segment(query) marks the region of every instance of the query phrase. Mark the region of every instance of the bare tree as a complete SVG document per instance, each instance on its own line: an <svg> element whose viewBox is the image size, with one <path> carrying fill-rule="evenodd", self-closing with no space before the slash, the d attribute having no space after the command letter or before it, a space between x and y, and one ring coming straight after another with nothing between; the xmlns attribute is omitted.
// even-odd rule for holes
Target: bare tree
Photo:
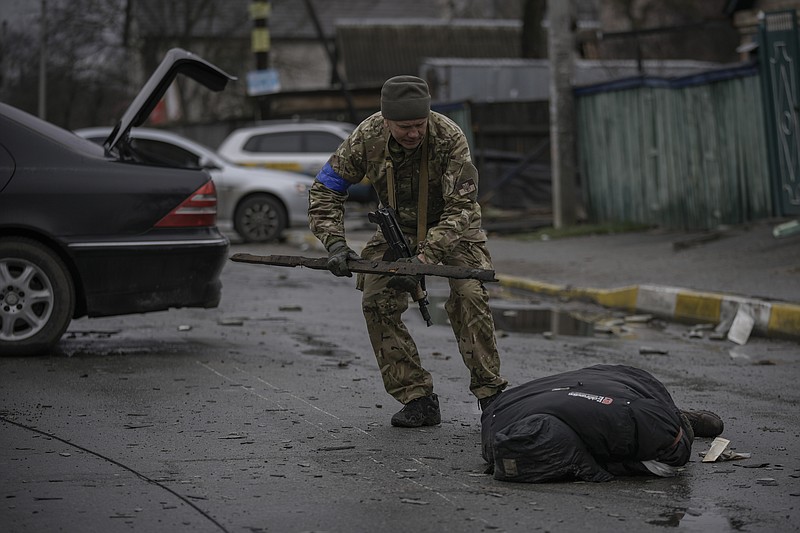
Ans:
<svg viewBox="0 0 800 533"><path fill-rule="evenodd" d="M672 59L689 59L713 61L736 61L735 48L738 42L738 34L722 15L726 0L710 0L702 2L691 0L601 0L601 23L607 39L601 48L601 58Z"/></svg>
<svg viewBox="0 0 800 533"><path fill-rule="evenodd" d="M212 93L194 83L185 83L179 79L175 81L181 114L180 122L186 123L202 120L214 120L233 115L240 115L247 106L244 81L245 69L243 63L251 58L249 30L251 23L247 9L241 9L242 4L236 4L240 9L234 9L224 0L134 0L132 15L134 22L134 45L139 51L143 72L152 72L167 50L173 47L183 48L208 60L241 80L224 94Z"/></svg>
<svg viewBox="0 0 800 533"><path fill-rule="evenodd" d="M46 14L48 31L46 37L47 49L45 69L48 81L47 100L48 120L68 128L106 122L108 116L119 107L118 101L127 91L128 84L125 74L124 49L118 36L121 32L124 11L119 10L125 3L121 0L74 0L66 1L50 0ZM20 24L6 27L2 42L4 74L0 91L3 100L32 113L37 109L37 87L39 80L39 40L41 28L41 13L37 13L31 24Z"/></svg>
<svg viewBox="0 0 800 533"><path fill-rule="evenodd" d="M69 129L94 125L112 125L169 48L181 47L201 56L240 78L244 75L243 62L250 58L250 22L246 4L237 3L234 10L226 0L48 0L47 21L47 119ZM0 36L0 99L32 113L36 113L39 58L40 13L36 13L24 23L7 26ZM229 97L230 88L224 96L206 90L195 83L185 83L179 78L176 84L183 121L211 120L240 113L247 103L243 83L238 84L239 99Z"/></svg>

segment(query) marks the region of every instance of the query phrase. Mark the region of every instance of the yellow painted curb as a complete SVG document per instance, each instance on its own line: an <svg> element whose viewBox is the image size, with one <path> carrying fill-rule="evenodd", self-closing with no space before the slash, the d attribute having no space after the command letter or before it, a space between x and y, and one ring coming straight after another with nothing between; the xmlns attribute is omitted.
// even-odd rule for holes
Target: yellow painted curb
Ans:
<svg viewBox="0 0 800 533"><path fill-rule="evenodd" d="M536 281L520 277L504 275L496 275L497 279L503 286L520 289L536 293L566 298L590 300L603 306L635 310L638 293L638 286L631 286L613 289L599 289L572 287Z"/></svg>
<svg viewBox="0 0 800 533"><path fill-rule="evenodd" d="M595 289L586 289L586 292L592 300L601 305L606 307L621 308L631 310L635 310L637 306L638 293L639 291L638 286L629 286L620 288L607 290Z"/></svg>
<svg viewBox="0 0 800 533"><path fill-rule="evenodd" d="M565 286L540 282L520 277L504 275L496 275L497 278L501 285L511 288L521 289L536 293L546 294L552 296L556 296L563 295L568 288Z"/></svg>
<svg viewBox="0 0 800 533"><path fill-rule="evenodd" d="M612 289L581 288L541 282L515 276L497 275L498 280L503 286L566 299L581 299L593 302L605 307L653 313L669 319L700 322L719 323L724 312L738 309L742 306L749 308L755 319L755 330L763 335L800 338L800 304L784 303L745 298L716 293L706 293L670 287L648 286L630 286Z"/></svg>
<svg viewBox="0 0 800 533"><path fill-rule="evenodd" d="M692 292L679 292L676 296L675 309L674 314L675 318L716 323L720 322L720 314L723 296L719 294Z"/></svg>
<svg viewBox="0 0 800 533"><path fill-rule="evenodd" d="M768 333L796 337L800 337L800 305L779 303L772 303L771 308L770 316L767 329Z"/></svg>

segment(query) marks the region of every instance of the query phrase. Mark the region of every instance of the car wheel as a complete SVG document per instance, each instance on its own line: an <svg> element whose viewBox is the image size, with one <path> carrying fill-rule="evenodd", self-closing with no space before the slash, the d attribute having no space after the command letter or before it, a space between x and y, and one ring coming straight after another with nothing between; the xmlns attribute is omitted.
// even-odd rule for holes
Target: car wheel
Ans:
<svg viewBox="0 0 800 533"><path fill-rule="evenodd" d="M65 331L73 315L75 302L73 281L64 262L53 252L36 241L22 238L0 239L0 356L34 355L44 353L57 343Z"/></svg>
<svg viewBox="0 0 800 533"><path fill-rule="evenodd" d="M273 197L265 195L256 195L247 198L237 207L234 217L234 227L237 233L247 242L266 242L278 240L287 226L287 216L284 208L278 200Z"/></svg>

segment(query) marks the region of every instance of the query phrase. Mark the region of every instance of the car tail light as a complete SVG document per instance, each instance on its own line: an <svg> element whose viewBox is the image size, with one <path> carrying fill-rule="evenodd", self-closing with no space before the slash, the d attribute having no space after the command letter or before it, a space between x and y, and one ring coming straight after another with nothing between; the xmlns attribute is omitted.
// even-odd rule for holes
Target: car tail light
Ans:
<svg viewBox="0 0 800 533"><path fill-rule="evenodd" d="M157 223L154 227L197 227L214 226L216 223L217 203L216 190L213 181L209 181L201 187Z"/></svg>

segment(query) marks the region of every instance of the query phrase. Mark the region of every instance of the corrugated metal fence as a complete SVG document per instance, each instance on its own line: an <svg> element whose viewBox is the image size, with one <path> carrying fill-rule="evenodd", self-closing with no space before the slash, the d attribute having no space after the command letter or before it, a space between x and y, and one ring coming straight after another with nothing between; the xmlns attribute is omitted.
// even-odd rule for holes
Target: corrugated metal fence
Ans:
<svg viewBox="0 0 800 533"><path fill-rule="evenodd" d="M755 66L747 66L674 80L636 79L577 89L578 146L582 185L590 217L595 222L629 221L677 229L709 229L724 224L734 224L771 216L772 205L764 130L760 80Z"/></svg>

